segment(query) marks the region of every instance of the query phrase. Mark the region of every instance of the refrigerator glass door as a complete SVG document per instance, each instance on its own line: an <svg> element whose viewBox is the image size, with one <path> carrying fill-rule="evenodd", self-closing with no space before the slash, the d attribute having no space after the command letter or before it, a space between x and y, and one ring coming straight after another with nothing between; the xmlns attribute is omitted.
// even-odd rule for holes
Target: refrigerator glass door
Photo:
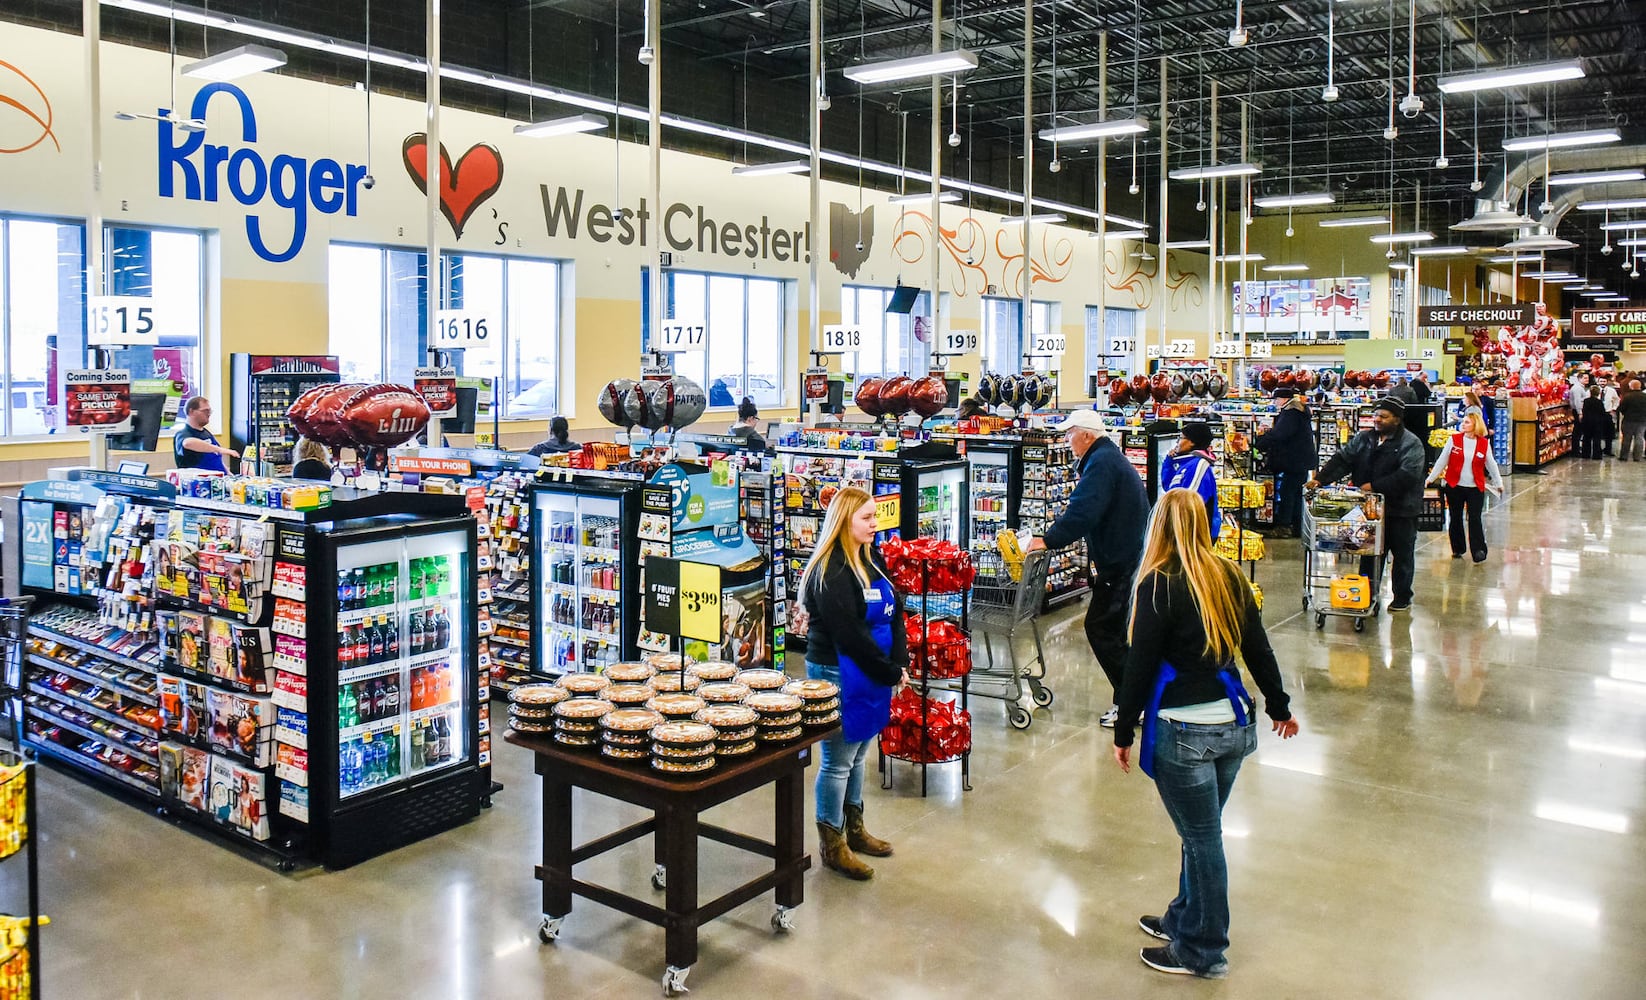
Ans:
<svg viewBox="0 0 1646 1000"><path fill-rule="evenodd" d="M1001 531L1008 530L1010 453L1003 451L974 450L968 455L969 489L969 528L967 534L979 576L993 577L1003 575L1004 567L996 545L995 536Z"/></svg>
<svg viewBox="0 0 1646 1000"><path fill-rule="evenodd" d="M622 564L623 526L621 499L609 496L586 495L578 497L578 520L577 615L578 625L577 666L583 670L596 670L618 662L621 656L623 625L624 568Z"/></svg>
<svg viewBox="0 0 1646 1000"><path fill-rule="evenodd" d="M916 498L918 506L917 534L921 537L931 537L961 545L965 544L965 513L962 506L965 493L966 467L961 464L941 468L923 469L918 472Z"/></svg>
<svg viewBox="0 0 1646 1000"><path fill-rule="evenodd" d="M337 552L337 633L335 637L337 666L338 784L340 798L347 799L401 779L406 772L402 745L406 735L402 717L406 699L406 634L403 538L340 545Z"/></svg>
<svg viewBox="0 0 1646 1000"><path fill-rule="evenodd" d="M578 560L577 539L578 498L576 494L538 490L534 495L534 516L538 550L534 555L537 562L539 581L537 637L540 669L547 674L559 674L576 669L577 657Z"/></svg>
<svg viewBox="0 0 1646 1000"><path fill-rule="evenodd" d="M468 762L473 751L467 740L468 703L475 695L474 678L466 675L464 659L468 647L467 624L472 615L468 585L473 568L469 564L465 533L457 530L406 537L404 565L409 642L403 642L407 697L402 699L406 738L397 746L405 759L405 775L415 777Z"/></svg>

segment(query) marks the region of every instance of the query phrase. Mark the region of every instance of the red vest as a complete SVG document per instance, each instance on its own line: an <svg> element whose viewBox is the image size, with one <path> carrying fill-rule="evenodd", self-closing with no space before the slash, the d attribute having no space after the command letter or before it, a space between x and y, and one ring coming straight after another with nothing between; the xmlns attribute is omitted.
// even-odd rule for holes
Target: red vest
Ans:
<svg viewBox="0 0 1646 1000"><path fill-rule="evenodd" d="M1459 483L1465 458L1465 450L1470 447L1470 439L1462 433L1453 434L1446 475L1447 486L1456 488ZM1474 451L1470 456L1475 488L1484 489L1487 483L1486 468L1487 451L1490 447L1490 439L1482 437L1472 439Z"/></svg>

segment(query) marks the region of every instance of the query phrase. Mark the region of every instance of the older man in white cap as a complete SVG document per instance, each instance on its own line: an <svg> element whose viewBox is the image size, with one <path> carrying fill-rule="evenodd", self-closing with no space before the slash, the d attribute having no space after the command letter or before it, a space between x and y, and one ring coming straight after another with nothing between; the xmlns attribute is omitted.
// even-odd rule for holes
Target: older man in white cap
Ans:
<svg viewBox="0 0 1646 1000"><path fill-rule="evenodd" d="M1090 564L1091 601L1084 622L1086 636L1102 669L1118 695L1128 649L1127 640L1133 579L1141 559L1149 509L1146 490L1140 475L1108 435L1100 415L1091 409L1073 411L1058 427L1068 436L1080 477L1063 514L1029 548L1062 548L1084 538ZM1112 728L1117 709L1112 704L1099 723Z"/></svg>

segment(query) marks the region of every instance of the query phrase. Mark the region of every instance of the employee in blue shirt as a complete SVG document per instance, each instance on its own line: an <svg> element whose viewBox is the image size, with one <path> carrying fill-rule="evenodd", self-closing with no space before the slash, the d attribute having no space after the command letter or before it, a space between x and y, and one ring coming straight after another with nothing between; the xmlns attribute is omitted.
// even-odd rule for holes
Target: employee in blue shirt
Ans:
<svg viewBox="0 0 1646 1000"><path fill-rule="evenodd" d="M197 469L205 471L227 472L224 459L238 457L232 449L221 446L215 437L206 427L213 413L210 400L202 396L196 396L187 400L184 410L184 419L177 427L174 434L174 460L178 469Z"/></svg>

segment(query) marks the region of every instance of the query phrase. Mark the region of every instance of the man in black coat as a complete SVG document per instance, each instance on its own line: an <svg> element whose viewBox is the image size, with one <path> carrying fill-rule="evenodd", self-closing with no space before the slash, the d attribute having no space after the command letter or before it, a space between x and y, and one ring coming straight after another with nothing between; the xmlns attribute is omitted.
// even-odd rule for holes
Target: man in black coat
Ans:
<svg viewBox="0 0 1646 1000"><path fill-rule="evenodd" d="M1273 522L1277 534L1297 538L1301 524L1301 500L1304 484L1317 463L1318 451L1312 424L1304 398L1286 389L1276 390L1275 399L1285 400L1270 429L1257 437L1254 446L1266 455L1270 469L1275 473L1275 510Z"/></svg>
<svg viewBox="0 0 1646 1000"><path fill-rule="evenodd" d="M1387 609L1392 612L1408 611L1412 602L1418 517L1421 512L1426 455L1422 442L1403 426L1404 403L1387 396L1375 405L1372 428L1357 434L1326 463L1309 487L1348 478L1363 491L1382 494L1386 554L1392 557L1392 602ZM1370 576L1378 556L1362 558L1361 574Z"/></svg>
<svg viewBox="0 0 1646 1000"><path fill-rule="evenodd" d="M1063 514L1027 547L1031 552L1042 548L1060 549L1084 538L1089 559L1091 599L1084 622L1086 635L1096 658L1118 696L1129 648L1128 637L1133 579L1141 560L1149 510L1147 494L1142 478L1107 434L1101 417L1091 409L1073 411L1061 425L1069 439L1080 477ZM1112 728L1118 711L1113 704L1099 720L1103 726Z"/></svg>

